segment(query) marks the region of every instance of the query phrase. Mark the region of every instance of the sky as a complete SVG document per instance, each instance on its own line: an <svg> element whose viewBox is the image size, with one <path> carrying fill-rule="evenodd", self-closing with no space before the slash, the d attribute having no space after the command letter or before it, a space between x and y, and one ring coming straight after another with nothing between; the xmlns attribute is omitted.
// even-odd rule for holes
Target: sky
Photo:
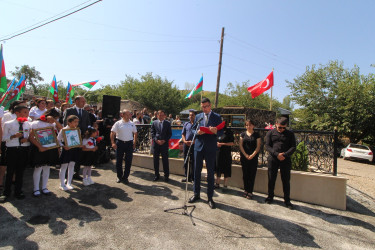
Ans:
<svg viewBox="0 0 375 250"><path fill-rule="evenodd" d="M225 27L220 87L220 94L224 92L229 81L234 84L245 82L250 86L264 79L274 68L274 78L273 97L280 101L291 92L286 83L303 74L308 66L326 64L333 60L342 61L347 69L357 65L363 74L374 73L375 68L370 65L375 63L375 35L373 31L374 20L375 1L371 0L313 0L283 0L256 1L250 0L132 0L103 0L81 11L35 30L6 41L0 41L3 46L3 55L8 78L13 79L9 71L14 71L16 66L28 65L36 68L44 79L44 83L50 83L53 77L67 85L68 81L72 84L88 81L99 80L98 84L92 90L108 85L119 84L127 75L137 78L149 72L171 81L180 89L197 83L203 74L204 81L203 90L216 91L221 33ZM96 1L74 0L0 0L0 40L54 16L59 17Z"/></svg>

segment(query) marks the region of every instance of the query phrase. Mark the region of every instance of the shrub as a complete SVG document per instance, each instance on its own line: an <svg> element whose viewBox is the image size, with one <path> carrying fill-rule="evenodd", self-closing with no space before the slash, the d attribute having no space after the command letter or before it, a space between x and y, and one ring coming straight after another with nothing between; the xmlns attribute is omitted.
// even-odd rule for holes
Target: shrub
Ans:
<svg viewBox="0 0 375 250"><path fill-rule="evenodd" d="M291 158L292 164L292 168L293 170L304 171L308 171L308 163L309 165L308 153L307 146L306 148L305 142L301 141L297 146L296 150L292 156Z"/></svg>

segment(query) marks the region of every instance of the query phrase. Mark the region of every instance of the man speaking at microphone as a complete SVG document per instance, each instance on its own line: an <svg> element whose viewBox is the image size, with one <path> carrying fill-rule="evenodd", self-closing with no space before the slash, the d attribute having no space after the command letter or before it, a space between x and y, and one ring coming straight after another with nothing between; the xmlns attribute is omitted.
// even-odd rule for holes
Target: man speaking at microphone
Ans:
<svg viewBox="0 0 375 250"><path fill-rule="evenodd" d="M197 115L195 119L196 123L195 127L193 127L193 133L197 133L194 146L194 167L195 165L194 174L194 195L189 199L189 203L193 203L200 199L200 189L201 175L203 164L203 158L206 162L207 174L207 180L208 186L207 191L208 203L211 209L217 208L212 198L214 189L214 170L216 157L217 143L217 136L222 134L222 130L218 131L216 127L222 122L220 115L211 111L211 101L207 98L203 98L201 102L201 107L203 112ZM196 131L198 123L200 127L208 127L212 134L206 133L200 129Z"/></svg>

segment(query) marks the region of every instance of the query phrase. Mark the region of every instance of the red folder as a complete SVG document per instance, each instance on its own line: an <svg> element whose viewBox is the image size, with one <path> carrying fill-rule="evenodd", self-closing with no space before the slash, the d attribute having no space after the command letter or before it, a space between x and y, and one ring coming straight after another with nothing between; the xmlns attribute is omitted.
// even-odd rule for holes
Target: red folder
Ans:
<svg viewBox="0 0 375 250"><path fill-rule="evenodd" d="M200 130L206 133L207 134L213 134L208 127L200 127ZM225 124L225 121L224 121L221 123L216 127L218 131L224 128Z"/></svg>

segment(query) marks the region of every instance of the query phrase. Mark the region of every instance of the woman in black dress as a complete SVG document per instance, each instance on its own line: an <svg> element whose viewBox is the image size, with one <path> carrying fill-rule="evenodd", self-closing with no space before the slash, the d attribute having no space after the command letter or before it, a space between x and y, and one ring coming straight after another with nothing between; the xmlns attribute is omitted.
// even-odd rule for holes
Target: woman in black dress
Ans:
<svg viewBox="0 0 375 250"><path fill-rule="evenodd" d="M252 120L248 119L245 123L246 128L245 132L241 133L239 147L240 145L240 157L242 168L243 173L244 189L244 197L248 199L252 199L255 179L258 165L258 154L260 150L261 144L260 134L254 131L254 124Z"/></svg>
<svg viewBox="0 0 375 250"><path fill-rule="evenodd" d="M234 138L233 133L230 129L225 126L224 128L223 135L219 137L218 136L218 140L217 144L218 148L216 158L216 167L215 171L216 175L216 181L215 186L216 188L220 187L220 178L223 173L224 175L224 187L227 187L227 182L229 177L231 177L231 167L232 161L231 148L234 144Z"/></svg>

